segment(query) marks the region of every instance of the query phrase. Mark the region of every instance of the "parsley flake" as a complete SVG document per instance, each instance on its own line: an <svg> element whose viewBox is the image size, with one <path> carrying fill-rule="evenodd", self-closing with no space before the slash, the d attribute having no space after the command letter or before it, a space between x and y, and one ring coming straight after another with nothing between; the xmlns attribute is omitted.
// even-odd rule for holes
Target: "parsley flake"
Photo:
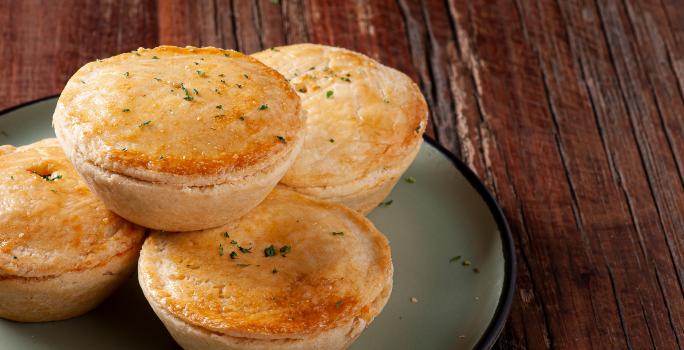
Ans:
<svg viewBox="0 0 684 350"><path fill-rule="evenodd" d="M124 72L123 75L127 78L131 77L130 76L130 73L128 72Z"/></svg>
<svg viewBox="0 0 684 350"><path fill-rule="evenodd" d="M232 240L231 239L230 244L236 245L238 242L234 240Z"/></svg>
<svg viewBox="0 0 684 350"><path fill-rule="evenodd" d="M223 106L222 105L218 105L214 107L217 109L223 109Z"/></svg>
<svg viewBox="0 0 684 350"><path fill-rule="evenodd" d="M206 76L206 72L202 70L197 70L196 73L201 77L202 77Z"/></svg>
<svg viewBox="0 0 684 350"><path fill-rule="evenodd" d="M247 74L243 74L243 76L247 79L249 79L249 76Z"/></svg>
<svg viewBox="0 0 684 350"><path fill-rule="evenodd" d="M250 264L238 263L237 266L242 268L250 266Z"/></svg>
<svg viewBox="0 0 684 350"><path fill-rule="evenodd" d="M122 112L130 112L130 109L126 108L127 109L122 109Z"/></svg>
<svg viewBox="0 0 684 350"><path fill-rule="evenodd" d="M149 126L150 125L152 121L151 120L147 120L137 126L140 128L147 126Z"/></svg>
<svg viewBox="0 0 684 350"><path fill-rule="evenodd" d="M196 95L199 95L199 93L197 89L193 88L193 92L194 91Z"/></svg>
<svg viewBox="0 0 684 350"><path fill-rule="evenodd" d="M228 233L229 232L224 232L223 235L225 238L229 238L230 237Z"/></svg>
<svg viewBox="0 0 684 350"><path fill-rule="evenodd" d="M263 104L259 106L258 109L259 110L264 110L268 109L268 105L267 104Z"/></svg>
<svg viewBox="0 0 684 350"><path fill-rule="evenodd" d="M152 59L158 59L160 58L156 56L152 56Z"/></svg>
<svg viewBox="0 0 684 350"><path fill-rule="evenodd" d="M287 143L286 139L282 136L278 135L276 135L276 137L279 141L283 143Z"/></svg>
<svg viewBox="0 0 684 350"><path fill-rule="evenodd" d="M330 143L334 143L336 141L332 138L330 138L329 141Z"/></svg>
<svg viewBox="0 0 684 350"><path fill-rule="evenodd" d="M219 247L219 256L223 256L224 255L223 246L220 242Z"/></svg>
<svg viewBox="0 0 684 350"><path fill-rule="evenodd" d="M282 246L279 250L282 256L285 257L286 255L286 254L290 253L292 249L290 245L284 245L286 246Z"/></svg>
<svg viewBox="0 0 684 350"><path fill-rule="evenodd" d="M336 302L335 305L336 308L340 308L344 303L344 301L342 300L340 300Z"/></svg>
<svg viewBox="0 0 684 350"><path fill-rule="evenodd" d="M393 200L388 200L390 201L382 202L377 206L380 207L386 207L390 206L393 202Z"/></svg>
<svg viewBox="0 0 684 350"><path fill-rule="evenodd" d="M410 184L414 184L416 181L416 179L414 177L410 176L406 178L405 177L405 181Z"/></svg>
<svg viewBox="0 0 684 350"><path fill-rule="evenodd" d="M278 270L275 268L273 268L272 273L274 274L278 273Z"/></svg>
<svg viewBox="0 0 684 350"><path fill-rule="evenodd" d="M331 99L334 93L334 91L333 90L328 90L326 93L326 98Z"/></svg>
<svg viewBox="0 0 684 350"><path fill-rule="evenodd" d="M239 246L238 247L239 251L244 254L249 253L251 253L251 249L253 248L249 247L251 248L246 248Z"/></svg>
<svg viewBox="0 0 684 350"><path fill-rule="evenodd" d="M191 101L195 99L192 96L188 95L186 95L183 99L187 101Z"/></svg>
<svg viewBox="0 0 684 350"><path fill-rule="evenodd" d="M334 236L343 236L344 234L344 232L342 231L338 231L340 232L332 232L330 233Z"/></svg>
<svg viewBox="0 0 684 350"><path fill-rule="evenodd" d="M453 257L448 261L451 263L455 262L461 259L461 257L462 256L458 255Z"/></svg>
<svg viewBox="0 0 684 350"><path fill-rule="evenodd" d="M238 256L236 252L234 251L230 253L229 257L232 259L237 259L237 255Z"/></svg>
<svg viewBox="0 0 684 350"><path fill-rule="evenodd" d="M270 246L264 249L264 255L267 257L271 257L276 255L276 250L274 246L275 245L270 245Z"/></svg>

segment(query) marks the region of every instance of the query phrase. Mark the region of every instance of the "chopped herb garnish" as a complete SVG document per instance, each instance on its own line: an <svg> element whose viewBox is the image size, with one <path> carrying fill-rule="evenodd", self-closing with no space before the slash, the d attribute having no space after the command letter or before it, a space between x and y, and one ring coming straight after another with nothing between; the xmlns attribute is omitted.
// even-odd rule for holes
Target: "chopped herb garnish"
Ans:
<svg viewBox="0 0 684 350"><path fill-rule="evenodd" d="M214 92L220 95L221 93L219 89L217 87L216 89L215 87Z"/></svg>
<svg viewBox="0 0 684 350"><path fill-rule="evenodd" d="M249 253L251 253L251 249L253 248L249 247L251 248L246 248L239 246L238 247L239 251L244 254Z"/></svg>
<svg viewBox="0 0 684 350"><path fill-rule="evenodd" d="M152 56L152 59L158 59L160 58L156 56Z"/></svg>
<svg viewBox="0 0 684 350"><path fill-rule="evenodd" d="M150 120L148 120L138 125L139 128L143 128L142 127L150 125L152 121Z"/></svg>
<svg viewBox="0 0 684 350"><path fill-rule="evenodd" d="M230 54L226 53L224 53L225 58L226 57L230 57Z"/></svg>
<svg viewBox="0 0 684 350"><path fill-rule="evenodd" d="M201 77L207 76L206 75L206 73L202 70L197 70L196 73Z"/></svg>
<svg viewBox="0 0 684 350"><path fill-rule="evenodd" d="M260 105L258 109L260 110L264 110L268 109L268 105L267 104L264 104Z"/></svg>
<svg viewBox="0 0 684 350"><path fill-rule="evenodd" d="M462 263L463 266L470 266L471 264L470 260L464 260Z"/></svg>
<svg viewBox="0 0 684 350"><path fill-rule="evenodd" d="M340 77L341 80L346 82L351 83L351 79L347 77Z"/></svg>
<svg viewBox="0 0 684 350"><path fill-rule="evenodd" d="M250 264L238 263L237 266L242 268L250 266Z"/></svg>
<svg viewBox="0 0 684 350"><path fill-rule="evenodd" d="M121 151L126 152L127 151L127 147L123 147L122 146Z"/></svg>
<svg viewBox="0 0 684 350"><path fill-rule="evenodd" d="M165 156L164 155L160 155L159 160L164 160L165 158Z"/></svg>
<svg viewBox="0 0 684 350"><path fill-rule="evenodd" d="M50 189L51 192L56 193L58 192L54 189Z"/></svg>
<svg viewBox="0 0 684 350"><path fill-rule="evenodd" d="M42 175L35 171L31 171L31 173L32 173L39 176L45 180L45 181L52 182L54 181L62 178L62 175L53 175L55 174Z"/></svg>
<svg viewBox="0 0 684 350"><path fill-rule="evenodd" d="M304 87L300 88L297 90L302 93L306 93L307 91L308 90Z"/></svg>
<svg viewBox="0 0 684 350"><path fill-rule="evenodd" d="M243 76L247 79L249 79L249 76L247 74L243 74Z"/></svg>
<svg viewBox="0 0 684 350"><path fill-rule="evenodd" d="M240 89L242 89L243 86L240 84L236 84L235 86Z"/></svg>
<svg viewBox="0 0 684 350"><path fill-rule="evenodd" d="M17 256L13 256L13 259L17 259Z"/></svg>
<svg viewBox="0 0 684 350"><path fill-rule="evenodd" d="M416 133L420 133L420 129L421 129L420 125L416 127L415 130Z"/></svg>
<svg viewBox="0 0 684 350"><path fill-rule="evenodd" d="M271 257L276 255L276 250L274 246L275 245L270 245L270 246L264 249L264 255L267 257Z"/></svg>
<svg viewBox="0 0 684 350"><path fill-rule="evenodd" d="M199 65L199 63L198 62L194 62L195 65Z"/></svg>
<svg viewBox="0 0 684 350"><path fill-rule="evenodd" d="M344 234L344 232L342 231L338 231L340 232L332 232L330 233L334 236L343 236Z"/></svg>
<svg viewBox="0 0 684 350"><path fill-rule="evenodd" d="M193 92L194 91L196 95L199 95L199 93L197 89L193 88Z"/></svg>
<svg viewBox="0 0 684 350"><path fill-rule="evenodd" d="M222 73L217 75L220 77L224 77L226 76Z"/></svg>
<svg viewBox="0 0 684 350"><path fill-rule="evenodd" d="M219 255L222 256L224 255L223 246L220 242L219 247Z"/></svg>
<svg viewBox="0 0 684 350"><path fill-rule="evenodd" d="M279 250L282 256L285 257L286 255L287 254L291 252L291 246L289 245L284 245L286 246L282 246Z"/></svg>
<svg viewBox="0 0 684 350"><path fill-rule="evenodd" d="M237 259L237 255L238 256L236 252L234 251L232 252L231 252L229 256L230 256L231 259Z"/></svg>
<svg viewBox="0 0 684 350"><path fill-rule="evenodd" d="M388 200L390 201L382 202L377 206L380 207L386 207L390 206L393 202L393 200Z"/></svg>
<svg viewBox="0 0 684 350"><path fill-rule="evenodd" d="M84 80L80 79L80 82L84 84L86 83Z"/></svg>
<svg viewBox="0 0 684 350"><path fill-rule="evenodd" d="M388 104L391 102L387 99L383 99L383 102L387 104Z"/></svg>
<svg viewBox="0 0 684 350"><path fill-rule="evenodd" d="M195 98L191 97L193 96L187 95L182 99L185 99L187 101L191 101Z"/></svg>
<svg viewBox="0 0 684 350"><path fill-rule="evenodd" d="M332 98L332 97L334 93L334 91L332 90L328 90L326 93L326 98Z"/></svg>
<svg viewBox="0 0 684 350"><path fill-rule="evenodd" d="M334 143L336 141L332 138L330 138L329 141L330 143Z"/></svg>
<svg viewBox="0 0 684 350"><path fill-rule="evenodd" d="M315 66L311 66L309 69L309 71L311 71L315 69Z"/></svg>
<svg viewBox="0 0 684 350"><path fill-rule="evenodd" d="M276 137L279 141L283 143L287 143L286 139L282 136L278 135L276 135Z"/></svg>
<svg viewBox="0 0 684 350"><path fill-rule="evenodd" d="M156 77L152 78L157 81L161 81L161 79Z"/></svg>
<svg viewBox="0 0 684 350"><path fill-rule="evenodd" d="M229 238L229 233L228 232L224 232L223 235L225 238Z"/></svg>
<svg viewBox="0 0 684 350"><path fill-rule="evenodd" d="M231 239L230 244L236 245L238 242L234 240L232 240Z"/></svg>
<svg viewBox="0 0 684 350"><path fill-rule="evenodd" d="M461 257L462 256L458 255L453 257L449 260L450 263L455 262L461 259Z"/></svg>
<svg viewBox="0 0 684 350"><path fill-rule="evenodd" d="M245 120L245 116L243 115L242 115L238 118L242 121L244 121Z"/></svg>
<svg viewBox="0 0 684 350"><path fill-rule="evenodd" d="M274 274L278 273L278 270L275 268L273 268L272 273Z"/></svg>
<svg viewBox="0 0 684 350"><path fill-rule="evenodd" d="M340 308L344 303L344 301L342 300L340 300L336 302L335 305L336 308Z"/></svg>
<svg viewBox="0 0 684 350"><path fill-rule="evenodd" d="M127 109L122 109L122 112L130 112L130 109L126 108Z"/></svg>
<svg viewBox="0 0 684 350"><path fill-rule="evenodd" d="M223 106L222 105L218 105L214 107L217 109L223 109Z"/></svg>
<svg viewBox="0 0 684 350"><path fill-rule="evenodd" d="M410 176L406 178L405 177L405 181L410 184L414 184L416 181L416 179L414 177Z"/></svg>
<svg viewBox="0 0 684 350"><path fill-rule="evenodd" d="M130 73L128 72L124 72L123 75L127 78L131 77L130 76Z"/></svg>

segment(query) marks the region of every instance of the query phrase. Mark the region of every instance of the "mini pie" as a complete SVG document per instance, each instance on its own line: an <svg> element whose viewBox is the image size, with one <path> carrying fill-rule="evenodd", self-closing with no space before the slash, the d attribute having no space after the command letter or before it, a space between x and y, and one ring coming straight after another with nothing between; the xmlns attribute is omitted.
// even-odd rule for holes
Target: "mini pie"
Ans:
<svg viewBox="0 0 684 350"><path fill-rule="evenodd" d="M139 282L148 301L176 341L185 349L229 349L233 350L280 349L343 349L349 346L382 309L388 300L392 287L392 265L389 246L385 237L362 215L339 204L321 201L278 186L261 204L237 221L218 228L180 234L176 233L153 232L144 244L138 266Z"/></svg>
<svg viewBox="0 0 684 350"><path fill-rule="evenodd" d="M289 167L303 144L304 120L298 95L279 73L250 57L237 52L208 47L204 48L162 46L152 49L142 49L87 64L77 71L67 84L59 99L53 118L54 129L67 155L92 189L109 208L130 221L151 228L170 231L187 231L219 226L243 215L265 198Z"/></svg>
<svg viewBox="0 0 684 350"><path fill-rule="evenodd" d="M306 134L303 149L281 182L297 191L331 201L339 202L364 213L373 209L387 196L402 174L414 159L422 143L422 135L426 127L428 110L424 99L418 87L408 76L394 69L385 66L362 54L339 48L310 44L299 44L262 51L252 56L283 74L297 90L302 100L302 106L307 114Z"/></svg>
<svg viewBox="0 0 684 350"><path fill-rule="evenodd" d="M134 269L144 236L144 229L128 222L111 212L90 191L69 162L55 139L47 139L24 147L0 146L0 248L0 317L18 321L30 322L60 320L78 316L92 309L109 295Z"/></svg>

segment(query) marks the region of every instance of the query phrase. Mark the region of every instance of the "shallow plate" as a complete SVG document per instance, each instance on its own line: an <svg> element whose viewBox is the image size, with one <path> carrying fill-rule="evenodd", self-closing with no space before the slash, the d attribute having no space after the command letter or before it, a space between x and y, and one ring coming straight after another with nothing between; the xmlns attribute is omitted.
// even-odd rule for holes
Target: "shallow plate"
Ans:
<svg viewBox="0 0 684 350"><path fill-rule="evenodd" d="M387 199L390 204L375 209L369 217L390 240L395 270L393 293L385 309L350 349L454 349L489 348L499 335L509 311L514 288L515 264L512 240L501 211L474 174L444 149L427 140L414 163ZM71 320L38 324L23 324L0 320L0 349L166 349L178 347L147 304L135 278L131 277L125 285L93 312ZM0 112L0 144L24 145L46 137L52 137L51 118L57 98L48 98ZM456 261L449 261L456 256L462 256Z"/></svg>

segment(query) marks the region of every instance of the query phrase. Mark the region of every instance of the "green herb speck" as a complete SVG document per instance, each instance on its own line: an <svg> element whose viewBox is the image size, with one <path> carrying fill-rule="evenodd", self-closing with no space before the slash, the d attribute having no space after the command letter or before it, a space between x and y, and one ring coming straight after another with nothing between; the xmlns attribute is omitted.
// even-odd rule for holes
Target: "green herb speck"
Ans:
<svg viewBox="0 0 684 350"><path fill-rule="evenodd" d="M275 245L271 245L264 249L264 255L267 257L271 257L276 255L276 250L274 246Z"/></svg>
<svg viewBox="0 0 684 350"><path fill-rule="evenodd" d="M251 253L251 249L253 248L249 247L251 248L246 248L239 246L238 247L239 251L244 254L249 253Z"/></svg>
<svg viewBox="0 0 684 350"><path fill-rule="evenodd" d="M461 259L461 257L462 256L458 255L456 256L455 256L450 259L449 260L450 263L455 262Z"/></svg>
<svg viewBox="0 0 684 350"><path fill-rule="evenodd" d="M197 70L196 73L201 77L202 77L206 76L206 72L202 70Z"/></svg>
<svg viewBox="0 0 684 350"><path fill-rule="evenodd" d="M150 125L152 121L151 120L147 120L137 126L140 128L147 126L149 126Z"/></svg>
<svg viewBox="0 0 684 350"><path fill-rule="evenodd" d="M260 110L264 110L268 109L268 105L267 104L264 104L260 105L258 109Z"/></svg>
<svg viewBox="0 0 684 350"><path fill-rule="evenodd" d="M284 245L286 246L282 246L279 250L282 256L285 257L286 255L286 254L290 253L292 249L290 245Z"/></svg>
<svg viewBox="0 0 684 350"><path fill-rule="evenodd" d="M127 109L122 109L122 112L130 112L130 109L126 108Z"/></svg>
<svg viewBox="0 0 684 350"><path fill-rule="evenodd" d="M216 105L215 108L218 109L223 109L223 106L221 105Z"/></svg>
<svg viewBox="0 0 684 350"><path fill-rule="evenodd" d="M344 232L342 231L338 231L340 232L332 232L330 233L334 236L343 236L344 234Z"/></svg>
<svg viewBox="0 0 684 350"><path fill-rule="evenodd" d="M330 99L330 97L331 99L334 93L333 90L328 90L326 93L326 98Z"/></svg>
<svg viewBox="0 0 684 350"><path fill-rule="evenodd" d="M224 232L223 235L225 238L229 238L229 233L228 232Z"/></svg>
<svg viewBox="0 0 684 350"><path fill-rule="evenodd" d="M382 202L377 206L380 207L387 207L391 205L392 205L393 201L394 200L388 200L390 201Z"/></svg>
<svg viewBox="0 0 684 350"><path fill-rule="evenodd" d="M414 177L410 176L406 178L405 177L405 181L410 184L414 184L416 181L416 179Z"/></svg>
<svg viewBox="0 0 684 350"><path fill-rule="evenodd" d="M222 256L224 255L223 246L220 242L219 247L219 255Z"/></svg>
<svg viewBox="0 0 684 350"><path fill-rule="evenodd" d="M160 58L156 56L152 56L152 59L158 59Z"/></svg>
<svg viewBox="0 0 684 350"><path fill-rule="evenodd" d="M230 253L229 257L232 259L237 259L238 254L234 251Z"/></svg>
<svg viewBox="0 0 684 350"><path fill-rule="evenodd" d="M283 143L287 143L286 139L282 136L278 135L276 135L276 137L278 140L279 141Z"/></svg>

